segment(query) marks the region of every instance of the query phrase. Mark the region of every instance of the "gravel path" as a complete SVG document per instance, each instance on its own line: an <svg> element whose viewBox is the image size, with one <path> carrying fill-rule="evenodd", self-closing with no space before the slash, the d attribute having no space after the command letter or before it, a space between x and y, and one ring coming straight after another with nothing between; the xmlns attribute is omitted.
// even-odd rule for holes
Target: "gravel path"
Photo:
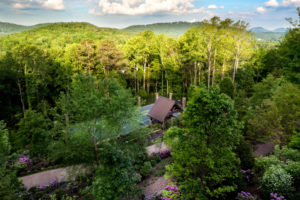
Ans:
<svg viewBox="0 0 300 200"><path fill-rule="evenodd" d="M22 177L18 178L19 180L23 182L24 186L28 189L29 189L36 186L44 186L48 185L53 181L61 182L74 179L75 176L81 174L79 173L84 173L88 170L85 169L80 166L74 166L72 167L62 168L50 170Z"/></svg>
<svg viewBox="0 0 300 200"><path fill-rule="evenodd" d="M160 151L167 150L168 148L165 143L159 143L161 144L156 144L149 146L146 148L148 155L151 155L152 153L156 153Z"/></svg>
<svg viewBox="0 0 300 200"><path fill-rule="evenodd" d="M149 185L144 188L144 193L146 197L152 197L156 195L162 194L162 190L167 186L170 181L171 180L167 179L163 176L161 177L160 177L153 183Z"/></svg>

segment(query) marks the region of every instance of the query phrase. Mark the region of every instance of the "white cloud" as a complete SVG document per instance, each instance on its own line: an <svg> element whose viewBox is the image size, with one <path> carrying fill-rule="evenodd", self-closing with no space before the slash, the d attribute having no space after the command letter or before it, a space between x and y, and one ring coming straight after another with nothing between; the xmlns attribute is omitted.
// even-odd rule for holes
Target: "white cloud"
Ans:
<svg viewBox="0 0 300 200"><path fill-rule="evenodd" d="M215 5L210 5L209 4L208 9L217 9L217 6Z"/></svg>
<svg viewBox="0 0 300 200"><path fill-rule="evenodd" d="M188 21L191 23L197 22L196 21L196 19L194 18Z"/></svg>
<svg viewBox="0 0 300 200"><path fill-rule="evenodd" d="M223 9L224 9L224 6L221 6L218 8Z"/></svg>
<svg viewBox="0 0 300 200"><path fill-rule="evenodd" d="M229 15L233 15L235 13L233 11L229 11L228 13Z"/></svg>
<svg viewBox="0 0 300 200"><path fill-rule="evenodd" d="M283 0L281 5L285 7L295 6L296 7L300 6L300 0Z"/></svg>
<svg viewBox="0 0 300 200"><path fill-rule="evenodd" d="M89 10L89 13L95 15L115 14L130 15L140 15L161 14L179 14L202 13L209 13L203 8L195 8L194 3L193 5L194 0L99 0L97 8L92 8L94 9Z"/></svg>
<svg viewBox="0 0 300 200"><path fill-rule="evenodd" d="M44 2L43 7L47 9L60 10L61 10L65 9L64 5L63 0L48 0Z"/></svg>
<svg viewBox="0 0 300 200"><path fill-rule="evenodd" d="M279 2L278 4L277 0L270 0L264 3L264 5L268 7L278 7L279 6Z"/></svg>
<svg viewBox="0 0 300 200"><path fill-rule="evenodd" d="M256 12L260 13L261 14L262 14L267 10L263 7L258 7L257 9L256 7Z"/></svg>
<svg viewBox="0 0 300 200"><path fill-rule="evenodd" d="M282 0L282 2L280 3L276 0L269 0L263 4L267 7L295 7L300 6L300 0Z"/></svg>
<svg viewBox="0 0 300 200"><path fill-rule="evenodd" d="M63 10L65 9L63 0L15 0L13 4L12 5L13 8L18 9L41 9L58 10Z"/></svg>

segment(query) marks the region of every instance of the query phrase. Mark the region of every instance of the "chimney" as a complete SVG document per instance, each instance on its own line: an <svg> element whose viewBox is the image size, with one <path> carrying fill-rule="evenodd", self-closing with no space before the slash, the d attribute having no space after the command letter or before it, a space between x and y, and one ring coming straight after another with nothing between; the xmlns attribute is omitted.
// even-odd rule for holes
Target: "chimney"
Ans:
<svg viewBox="0 0 300 200"><path fill-rule="evenodd" d="M141 98L142 97L138 96L138 106L141 106Z"/></svg>
<svg viewBox="0 0 300 200"><path fill-rule="evenodd" d="M186 106L186 97L183 97L182 100L182 109L184 110Z"/></svg>

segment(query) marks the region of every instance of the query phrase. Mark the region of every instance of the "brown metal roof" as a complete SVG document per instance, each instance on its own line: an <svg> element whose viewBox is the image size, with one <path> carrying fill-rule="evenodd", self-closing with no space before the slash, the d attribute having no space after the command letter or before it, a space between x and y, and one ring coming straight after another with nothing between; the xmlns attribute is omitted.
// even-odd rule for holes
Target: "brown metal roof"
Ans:
<svg viewBox="0 0 300 200"><path fill-rule="evenodd" d="M171 114L172 114L172 108L175 106L176 102L167 98L163 97L159 97L156 101L154 105L150 111L149 110L148 116L149 116L161 122L164 122L167 117Z"/></svg>

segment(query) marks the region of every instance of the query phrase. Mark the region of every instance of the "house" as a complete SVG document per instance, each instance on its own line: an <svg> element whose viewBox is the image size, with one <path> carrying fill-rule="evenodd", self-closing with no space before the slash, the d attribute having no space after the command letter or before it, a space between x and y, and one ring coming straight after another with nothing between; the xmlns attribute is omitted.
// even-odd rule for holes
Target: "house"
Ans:
<svg viewBox="0 0 300 200"><path fill-rule="evenodd" d="M149 112L148 115L150 118L150 123L159 122L159 123L163 123L172 117L173 117L173 114L182 111L182 109L180 105L173 100L163 97L159 96L161 97L158 97L155 103Z"/></svg>

